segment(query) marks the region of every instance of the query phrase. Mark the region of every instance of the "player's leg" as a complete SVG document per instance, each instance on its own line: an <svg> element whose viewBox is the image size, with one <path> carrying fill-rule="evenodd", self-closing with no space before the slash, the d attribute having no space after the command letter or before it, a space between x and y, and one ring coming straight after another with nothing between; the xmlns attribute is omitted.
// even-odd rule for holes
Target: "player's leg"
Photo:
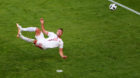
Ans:
<svg viewBox="0 0 140 78"><path fill-rule="evenodd" d="M44 35L40 29L38 27L35 32L35 37L37 40L41 40L45 39Z"/></svg>
<svg viewBox="0 0 140 78"><path fill-rule="evenodd" d="M19 38L20 38L25 41L27 42L34 43L35 39L28 38L24 36L20 33L19 34Z"/></svg>
<svg viewBox="0 0 140 78"><path fill-rule="evenodd" d="M28 42L36 43L38 40L44 40L44 38L45 40L44 35L40 29L36 27L33 27L23 28L18 24L17 23L18 32L17 37L22 39ZM35 37L37 40L32 39L25 37L21 34L21 31L26 31L35 32Z"/></svg>
<svg viewBox="0 0 140 78"><path fill-rule="evenodd" d="M28 38L23 36L20 31L20 29L18 29L18 32L17 37L20 38L25 41L28 42L34 43L35 40L33 39Z"/></svg>
<svg viewBox="0 0 140 78"><path fill-rule="evenodd" d="M35 46L40 48L43 49L42 47L42 43L43 44L45 39L44 35L40 29L38 27L35 32L35 36L36 40L34 42Z"/></svg>
<svg viewBox="0 0 140 78"><path fill-rule="evenodd" d="M18 24L16 24L18 28L18 30L19 28L21 32L24 31L35 32L36 31L37 27L33 27L21 28L23 27Z"/></svg>

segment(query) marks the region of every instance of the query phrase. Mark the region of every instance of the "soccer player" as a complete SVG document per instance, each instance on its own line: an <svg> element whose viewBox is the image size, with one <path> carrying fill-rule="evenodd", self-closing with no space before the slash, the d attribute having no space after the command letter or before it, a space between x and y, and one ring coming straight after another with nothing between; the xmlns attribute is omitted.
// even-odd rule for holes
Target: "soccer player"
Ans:
<svg viewBox="0 0 140 78"><path fill-rule="evenodd" d="M59 47L59 52L60 56L64 59L68 57L64 55L63 52L63 42L61 38L61 37L63 33L63 29L61 28L58 29L56 35L55 33L46 31L44 27L44 22L43 18L40 19L42 31L38 28L36 27L31 27L23 28L18 24L16 24L18 29L17 39L18 38L20 38L28 42L33 43L34 43L35 46L40 48L44 50L50 48L54 48ZM21 32L24 31L35 32L35 38L37 39L31 39L24 36L23 36ZM45 39L44 34L48 36L48 38L46 38Z"/></svg>

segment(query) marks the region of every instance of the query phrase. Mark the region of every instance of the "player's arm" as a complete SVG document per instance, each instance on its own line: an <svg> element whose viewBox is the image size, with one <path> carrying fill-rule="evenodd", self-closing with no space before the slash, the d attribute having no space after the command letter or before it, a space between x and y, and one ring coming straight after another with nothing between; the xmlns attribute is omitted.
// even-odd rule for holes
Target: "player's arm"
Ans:
<svg viewBox="0 0 140 78"><path fill-rule="evenodd" d="M68 57L64 55L63 52L63 48L59 48L59 53L62 58L65 59Z"/></svg>
<svg viewBox="0 0 140 78"><path fill-rule="evenodd" d="M40 19L41 25L41 27L44 34L48 35L48 31L45 30L44 23L44 19L42 18Z"/></svg>

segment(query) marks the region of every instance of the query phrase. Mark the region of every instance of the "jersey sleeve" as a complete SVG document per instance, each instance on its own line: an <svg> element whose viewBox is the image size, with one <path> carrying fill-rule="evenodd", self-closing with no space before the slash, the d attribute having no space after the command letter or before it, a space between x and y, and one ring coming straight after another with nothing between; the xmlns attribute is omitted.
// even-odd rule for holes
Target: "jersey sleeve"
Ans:
<svg viewBox="0 0 140 78"><path fill-rule="evenodd" d="M61 40L60 39L59 48L63 48L64 42Z"/></svg>

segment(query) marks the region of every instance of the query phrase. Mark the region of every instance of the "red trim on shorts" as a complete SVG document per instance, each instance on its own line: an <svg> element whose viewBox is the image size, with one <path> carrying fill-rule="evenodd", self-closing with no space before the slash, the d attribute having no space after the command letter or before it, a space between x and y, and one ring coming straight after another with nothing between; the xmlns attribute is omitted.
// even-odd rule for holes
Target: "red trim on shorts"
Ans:
<svg viewBox="0 0 140 78"><path fill-rule="evenodd" d="M35 46L41 48L39 49L43 49L41 44L37 45L36 42L37 44L37 40L34 40L34 42Z"/></svg>

